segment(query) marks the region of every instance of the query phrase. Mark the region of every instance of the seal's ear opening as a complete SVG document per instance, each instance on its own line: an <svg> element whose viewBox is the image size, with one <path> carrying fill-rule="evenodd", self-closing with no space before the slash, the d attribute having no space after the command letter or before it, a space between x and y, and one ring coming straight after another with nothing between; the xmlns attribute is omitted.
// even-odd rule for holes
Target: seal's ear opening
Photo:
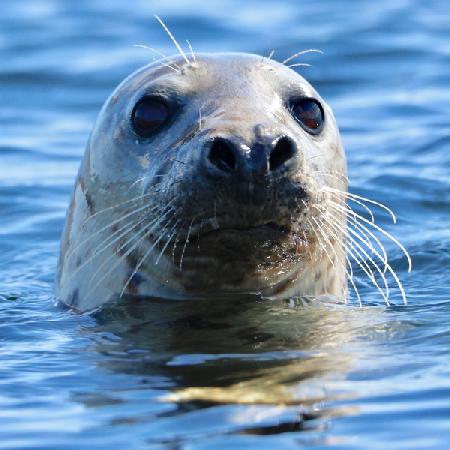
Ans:
<svg viewBox="0 0 450 450"><path fill-rule="evenodd" d="M163 99L156 97L145 97L138 101L138 102L133 109L131 119L134 131L141 137L149 137L158 131L167 120L169 117L169 107Z"/></svg>

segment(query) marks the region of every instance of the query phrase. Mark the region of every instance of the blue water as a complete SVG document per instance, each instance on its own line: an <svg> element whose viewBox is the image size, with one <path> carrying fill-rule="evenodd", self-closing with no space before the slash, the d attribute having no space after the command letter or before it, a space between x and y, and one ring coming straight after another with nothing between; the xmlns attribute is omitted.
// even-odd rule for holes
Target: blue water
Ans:
<svg viewBox="0 0 450 450"><path fill-rule="evenodd" d="M66 449L93 448L123 449L160 448L174 449L235 448L447 449L450 443L450 424L450 4L447 0L347 1L226 1L198 2L180 1L20 0L0 3L0 448ZM56 306L52 293L59 238L75 173L92 125L103 101L123 77L152 59L149 53L132 45L147 44L167 53L175 53L170 42L151 15L161 14L181 42L188 38L196 51L245 51L268 55L273 48L278 61L304 48L321 48L325 54L304 57L313 67L301 70L334 109L347 153L352 191L383 201L398 213L397 226L381 216L382 225L399 237L411 253L414 271L408 275L400 251L391 245L388 252L408 294L408 305L384 306L373 286L362 286L364 307L272 304L140 304L111 306L93 315L79 315Z"/></svg>

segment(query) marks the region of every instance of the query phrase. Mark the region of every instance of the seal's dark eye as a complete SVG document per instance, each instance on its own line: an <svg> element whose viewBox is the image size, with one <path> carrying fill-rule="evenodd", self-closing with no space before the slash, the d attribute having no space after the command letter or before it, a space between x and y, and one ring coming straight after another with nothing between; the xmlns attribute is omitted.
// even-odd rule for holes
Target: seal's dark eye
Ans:
<svg viewBox="0 0 450 450"><path fill-rule="evenodd" d="M148 137L155 133L165 122L169 116L169 109L165 102L161 99L151 97L147 97L141 99L135 106L133 110L131 119L132 121L133 127L136 133L143 137Z"/></svg>
<svg viewBox="0 0 450 450"><path fill-rule="evenodd" d="M291 108L292 113L294 117L302 126L305 130L312 134L318 134L321 130L323 126L324 120L324 115L323 108L317 100L308 98L304 98L294 103Z"/></svg>

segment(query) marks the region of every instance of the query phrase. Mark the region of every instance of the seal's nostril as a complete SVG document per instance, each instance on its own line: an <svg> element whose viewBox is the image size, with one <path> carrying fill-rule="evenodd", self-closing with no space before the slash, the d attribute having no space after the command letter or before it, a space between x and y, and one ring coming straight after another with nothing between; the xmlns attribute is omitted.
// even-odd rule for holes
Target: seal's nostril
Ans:
<svg viewBox="0 0 450 450"><path fill-rule="evenodd" d="M217 168L222 171L229 172L234 172L236 165L236 160L235 153L233 148L233 144L222 138L216 138L212 143L209 151L208 158L211 163Z"/></svg>
<svg viewBox="0 0 450 450"><path fill-rule="evenodd" d="M271 171L277 170L280 167L294 156L296 152L296 147L294 143L290 138L286 137L281 137L276 143L270 155L269 162Z"/></svg>

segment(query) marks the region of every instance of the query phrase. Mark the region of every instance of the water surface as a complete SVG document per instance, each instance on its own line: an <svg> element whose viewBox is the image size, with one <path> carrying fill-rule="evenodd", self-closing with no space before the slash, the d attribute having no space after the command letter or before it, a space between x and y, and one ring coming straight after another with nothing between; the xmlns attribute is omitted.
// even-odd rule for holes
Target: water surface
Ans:
<svg viewBox="0 0 450 450"><path fill-rule="evenodd" d="M343 2L251 1L191 2L19 0L0 4L0 267L0 448L16 449L125 448L267 448L444 449L450 440L450 295L449 280L450 256L450 6L446 0L423 2L416 0ZM143 43L173 54L171 43L151 16L159 13L181 41L188 38L196 51L245 51L268 55L273 48L278 61L305 48L320 48L326 53L304 57L313 67L301 70L334 109L347 152L352 191L384 202L399 214L396 227L380 214L379 223L399 237L413 256L413 272L408 274L399 248L389 245L389 252L408 293L408 305L403 307L398 291L393 293L394 305L386 308L373 286L360 285L365 306L252 302L222 304L146 302L111 305L92 315L78 315L55 306L52 291L59 237L73 181L90 129L103 101L123 77L152 59L149 53L132 45Z"/></svg>

